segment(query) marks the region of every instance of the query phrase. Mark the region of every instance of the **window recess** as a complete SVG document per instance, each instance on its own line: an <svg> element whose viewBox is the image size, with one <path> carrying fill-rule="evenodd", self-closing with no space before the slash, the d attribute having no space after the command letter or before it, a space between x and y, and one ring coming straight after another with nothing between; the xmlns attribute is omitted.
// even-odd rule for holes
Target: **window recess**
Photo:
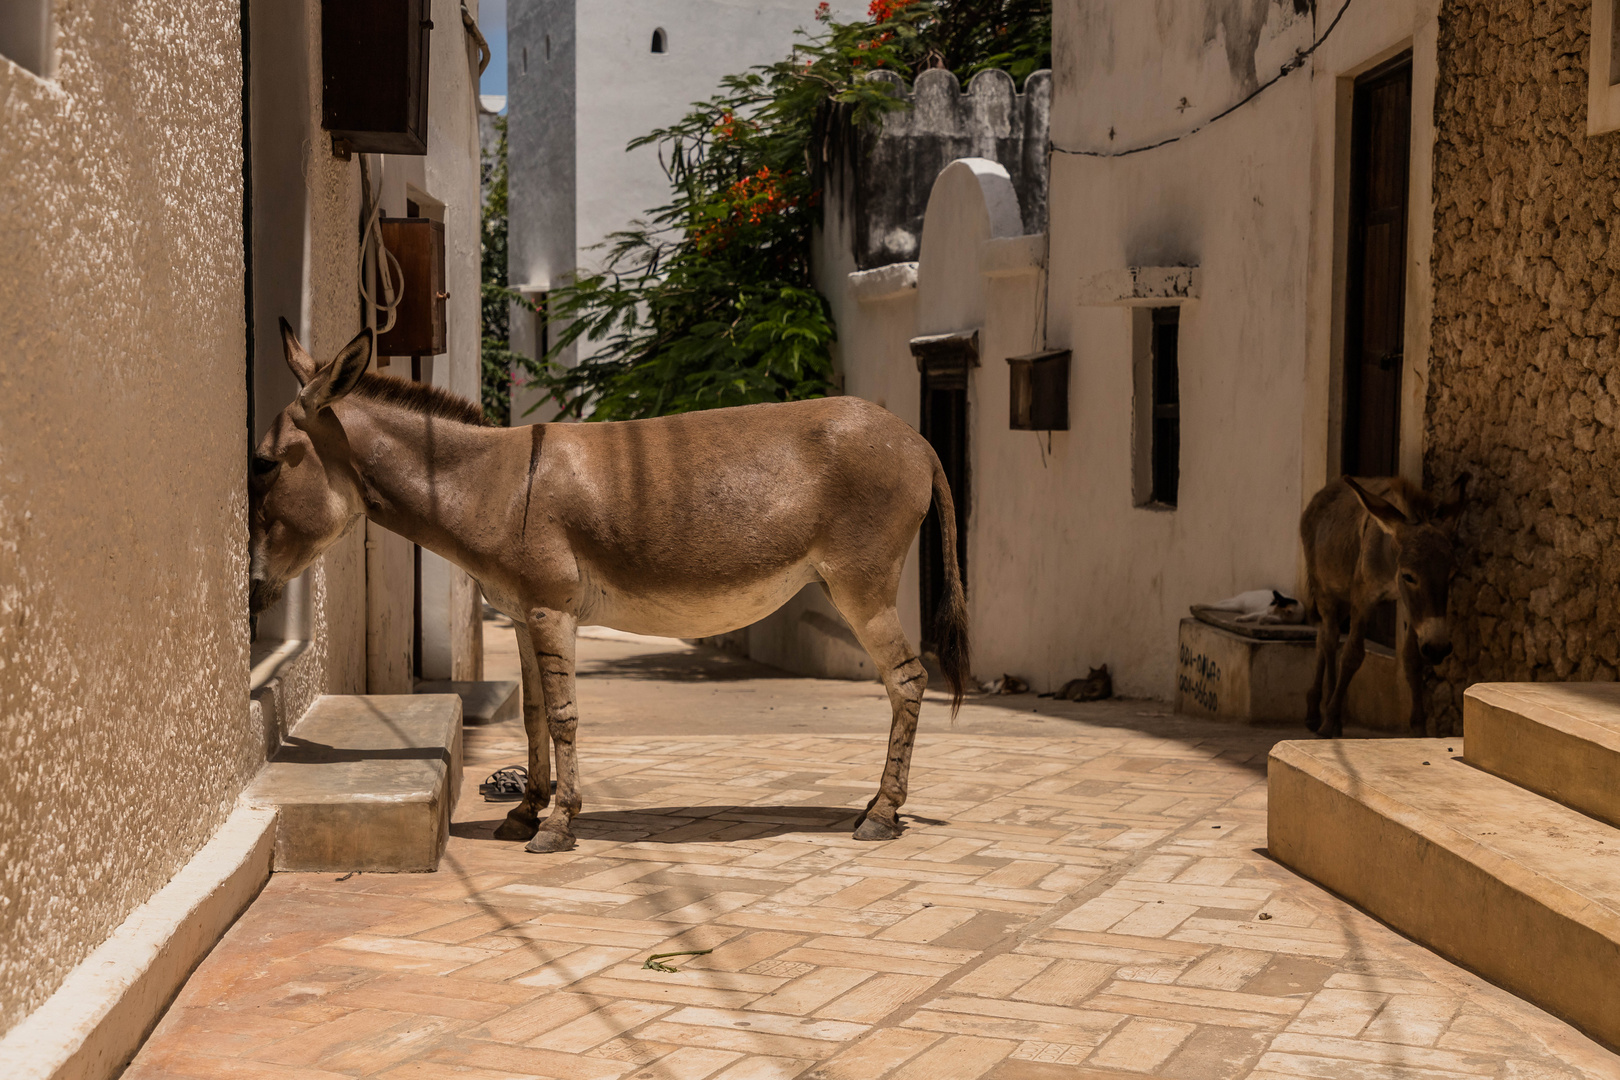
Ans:
<svg viewBox="0 0 1620 1080"><path fill-rule="evenodd" d="M1178 504L1180 451L1179 306L1140 308L1133 312L1135 388L1133 476L1133 495L1136 506L1152 509L1172 509Z"/></svg>

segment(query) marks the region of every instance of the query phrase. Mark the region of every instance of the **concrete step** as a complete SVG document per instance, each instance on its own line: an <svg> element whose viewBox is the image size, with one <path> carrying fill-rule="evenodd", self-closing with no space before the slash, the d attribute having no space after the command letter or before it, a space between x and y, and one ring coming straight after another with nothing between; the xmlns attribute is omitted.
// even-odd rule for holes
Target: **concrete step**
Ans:
<svg viewBox="0 0 1620 1080"><path fill-rule="evenodd" d="M1457 739L1283 741L1273 748L1269 762L1268 845L1270 856L1353 902L1400 931L1614 1046L1620 1048L1620 831L1465 763Z"/></svg>
<svg viewBox="0 0 1620 1080"><path fill-rule="evenodd" d="M1507 780L1609 824L1620 827L1620 683L1503 683L1477 684L1466 691L1464 704L1465 756L1470 763Z"/></svg>
<svg viewBox="0 0 1620 1080"><path fill-rule="evenodd" d="M461 699L454 694L324 696L309 709L250 787L245 798L253 805L280 808L273 866L280 871L353 871L416 872L436 870L447 841L450 815L457 798L462 770Z"/></svg>
<svg viewBox="0 0 1620 1080"><path fill-rule="evenodd" d="M462 700L462 723L471 726L482 726L519 718L521 713L521 698L518 680L466 681L437 680L417 683L413 691L417 694L455 694Z"/></svg>

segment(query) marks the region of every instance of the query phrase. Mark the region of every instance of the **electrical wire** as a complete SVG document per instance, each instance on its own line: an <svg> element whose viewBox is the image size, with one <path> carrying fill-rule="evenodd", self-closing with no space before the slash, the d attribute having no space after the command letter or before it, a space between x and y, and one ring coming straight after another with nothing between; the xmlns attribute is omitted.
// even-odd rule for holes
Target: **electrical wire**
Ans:
<svg viewBox="0 0 1620 1080"><path fill-rule="evenodd" d="M360 154L363 199L362 212L364 223L359 250L359 291L362 298L372 311L386 315L386 322L374 331L378 336L387 332L395 325L403 284L403 270L398 260L386 247L382 239L379 222L381 211L380 197L373 194L366 155ZM376 269L383 300L380 304L368 289L368 259Z"/></svg>
<svg viewBox="0 0 1620 1080"><path fill-rule="evenodd" d="M1325 31L1307 48L1298 52L1273 76L1239 101L1187 131L1154 143L1121 151L1103 151L1072 149L1050 144L1051 152L1074 156L1105 158L1122 157L1145 152L1183 140L1212 125L1246 105L1271 86L1301 67L1328 38L1355 0L1346 0Z"/></svg>

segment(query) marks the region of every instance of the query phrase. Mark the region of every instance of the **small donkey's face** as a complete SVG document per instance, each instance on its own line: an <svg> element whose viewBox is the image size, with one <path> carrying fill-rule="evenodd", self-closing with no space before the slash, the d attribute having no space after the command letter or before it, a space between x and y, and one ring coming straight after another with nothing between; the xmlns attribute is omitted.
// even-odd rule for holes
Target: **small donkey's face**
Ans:
<svg viewBox="0 0 1620 1080"><path fill-rule="evenodd" d="M1429 523L1399 526L1394 534L1397 552L1397 586L1418 639L1420 653L1431 665L1443 661L1452 651L1448 616L1449 590L1456 567L1455 549L1451 536L1443 527Z"/></svg>
<svg viewBox="0 0 1620 1080"><path fill-rule="evenodd" d="M250 612L257 614L278 601L287 582L301 573L364 512L358 477L350 461L348 441L330 406L352 389L366 369L371 353L370 332L362 332L330 361L319 365L300 346L285 320L280 324L288 362L303 387L298 397L280 413L254 452L249 483L250 569Z"/></svg>
<svg viewBox="0 0 1620 1080"><path fill-rule="evenodd" d="M1459 479L1453 500L1439 506L1428 520L1412 521L1394 505L1361 487L1353 479L1345 478L1371 517L1392 538L1396 556L1396 585L1423 658L1433 665L1441 662L1452 653L1448 615L1449 591L1457 566L1454 533L1456 519L1463 506L1463 489L1469 479L1466 475Z"/></svg>

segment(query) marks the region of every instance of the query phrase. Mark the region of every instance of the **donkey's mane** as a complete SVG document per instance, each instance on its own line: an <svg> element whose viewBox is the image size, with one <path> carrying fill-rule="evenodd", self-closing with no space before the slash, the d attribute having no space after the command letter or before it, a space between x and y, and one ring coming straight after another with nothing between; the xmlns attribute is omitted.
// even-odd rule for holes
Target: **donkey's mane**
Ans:
<svg viewBox="0 0 1620 1080"><path fill-rule="evenodd" d="M360 397L381 403L397 405L413 411L473 426L486 426L486 419L480 406L459 395L432 384L401 379L390 375L367 373L362 376L352 393Z"/></svg>

